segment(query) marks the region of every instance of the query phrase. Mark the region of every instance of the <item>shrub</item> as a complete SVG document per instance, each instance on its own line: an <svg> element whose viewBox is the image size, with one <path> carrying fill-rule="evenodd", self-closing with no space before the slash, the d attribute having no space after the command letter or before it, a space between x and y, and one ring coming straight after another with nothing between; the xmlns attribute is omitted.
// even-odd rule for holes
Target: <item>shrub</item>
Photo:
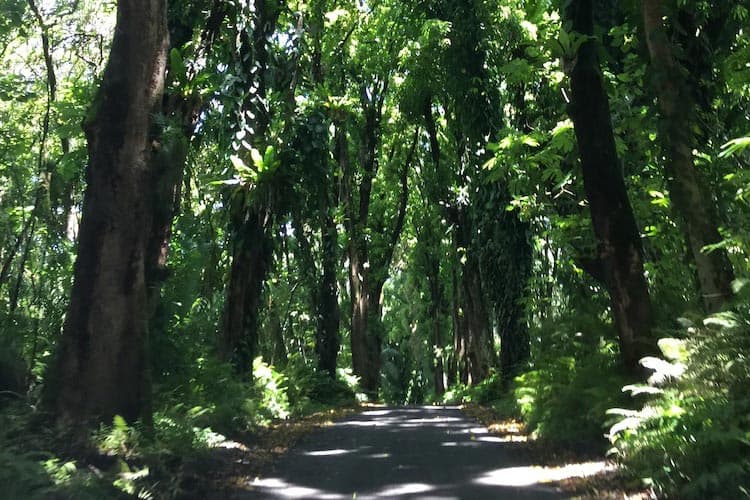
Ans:
<svg viewBox="0 0 750 500"><path fill-rule="evenodd" d="M604 446L607 423L606 409L625 401L619 389L627 380L620 369L616 346L612 342L601 339L599 345L588 349L582 348L577 356L563 356L552 353L536 361L533 369L517 377L514 384L514 395L522 417L529 431L538 438L566 445L588 445L599 442Z"/></svg>
<svg viewBox="0 0 750 500"><path fill-rule="evenodd" d="M648 358L643 362L655 371L647 385L625 387L636 396L648 398L639 411L612 411L625 417L611 429L610 436L620 459L634 475L651 484L664 496L679 498L737 498L750 496L750 350L750 315L746 313L724 313L708 318L700 328L689 328L690 340L661 339L660 345L666 359Z"/></svg>

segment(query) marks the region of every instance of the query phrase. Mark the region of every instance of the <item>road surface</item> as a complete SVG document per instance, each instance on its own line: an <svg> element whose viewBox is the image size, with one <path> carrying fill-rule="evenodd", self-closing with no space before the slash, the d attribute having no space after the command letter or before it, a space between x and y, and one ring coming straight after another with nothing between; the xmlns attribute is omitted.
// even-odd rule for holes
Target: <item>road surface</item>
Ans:
<svg viewBox="0 0 750 500"><path fill-rule="evenodd" d="M305 437L276 464L275 471L265 477L254 479L246 492L235 498L248 499L284 499L293 498L338 500L353 499L363 500L391 498L416 499L530 499L537 500L566 498L563 494L546 484L540 475L544 470L529 463L518 450L518 445L489 434L486 429L454 407L402 407L398 408L373 408L336 422L331 426Z"/></svg>

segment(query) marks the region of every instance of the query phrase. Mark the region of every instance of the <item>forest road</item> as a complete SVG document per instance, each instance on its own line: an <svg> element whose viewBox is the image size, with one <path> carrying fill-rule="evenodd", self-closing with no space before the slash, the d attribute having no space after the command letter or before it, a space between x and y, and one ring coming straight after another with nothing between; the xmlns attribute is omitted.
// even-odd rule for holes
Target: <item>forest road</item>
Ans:
<svg viewBox="0 0 750 500"><path fill-rule="evenodd" d="M250 491L245 491L233 498L242 499L370 499L400 498L407 499L557 499L566 497L551 486L540 485L532 474L536 470L518 447L519 443L505 442L499 437L490 435L486 429L454 407L400 407L396 408L373 408L338 421L332 425L305 437L276 464L274 472L253 482Z"/></svg>

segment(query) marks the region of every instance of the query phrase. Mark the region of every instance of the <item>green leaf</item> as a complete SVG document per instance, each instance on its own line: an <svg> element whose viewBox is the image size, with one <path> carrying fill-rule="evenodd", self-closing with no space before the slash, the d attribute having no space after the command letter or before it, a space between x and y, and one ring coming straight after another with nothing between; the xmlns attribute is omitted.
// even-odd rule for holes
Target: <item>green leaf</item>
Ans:
<svg viewBox="0 0 750 500"><path fill-rule="evenodd" d="M251 147L250 152L251 158L255 167L258 171L262 171L264 168L264 164L263 157L257 149Z"/></svg>
<svg viewBox="0 0 750 500"><path fill-rule="evenodd" d="M742 151L748 147L750 147L750 136L746 136L748 137L744 137L731 140L723 145L721 151L718 156L721 158L726 158L738 152Z"/></svg>
<svg viewBox="0 0 750 500"><path fill-rule="evenodd" d="M123 417L119 415L115 415L113 419L113 428L119 431L124 431L128 429L128 427L127 423Z"/></svg>
<svg viewBox="0 0 750 500"><path fill-rule="evenodd" d="M664 356L668 359L674 361L685 361L688 356L688 351L684 341L676 338L663 338L658 340L658 345Z"/></svg>
<svg viewBox="0 0 750 500"><path fill-rule="evenodd" d="M170 75L175 82L184 83L187 79L186 72L186 68L183 60L179 50L173 47L170 52Z"/></svg>

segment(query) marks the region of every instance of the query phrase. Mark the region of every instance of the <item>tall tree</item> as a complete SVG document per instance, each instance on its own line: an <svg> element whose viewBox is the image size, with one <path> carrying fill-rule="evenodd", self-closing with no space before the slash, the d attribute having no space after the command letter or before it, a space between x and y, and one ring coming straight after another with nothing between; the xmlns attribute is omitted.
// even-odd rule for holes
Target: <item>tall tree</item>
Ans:
<svg viewBox="0 0 750 500"><path fill-rule="evenodd" d="M230 204L230 231L232 235L231 251L232 259L225 301L221 348L224 359L231 361L239 371L250 374L258 343L259 312L264 282L272 262L274 210L275 194L272 186L265 182L259 182L250 189L239 189L234 192ZM242 132L250 132L250 148L245 150L248 157L253 149L264 151L272 112L267 105L267 74L269 67L268 39L275 31L282 5L275 0L256 0L254 4L252 30L250 34L244 30L238 33L240 41L240 63L243 67L249 83L246 96L241 105L241 114L244 120Z"/></svg>
<svg viewBox="0 0 750 500"><path fill-rule="evenodd" d="M682 220L683 229L687 236L689 249L695 263L699 285L705 309L709 312L715 312L721 309L732 296L733 270L726 251L722 248L705 249L721 242L723 238L718 231L718 217L708 184L696 167L693 156L695 141L693 136L696 108L691 95L689 79L684 78L665 24L668 13L663 0L641 0L641 11L646 41L651 60L652 78L659 106L660 139L665 153L664 171L670 191L670 197L678 215Z"/></svg>
<svg viewBox="0 0 750 500"><path fill-rule="evenodd" d="M651 337L651 310L648 287L644 276L642 244L627 192L616 149L608 98L605 91L597 54L597 42L594 38L594 0L574 0L569 5L566 13L576 37L583 37L570 73L571 99L569 111L573 120L583 174L584 186L598 243L598 265L601 270L604 283L609 292L624 365L633 372L637 369L639 359L652 350L654 342Z"/></svg>
<svg viewBox="0 0 750 500"><path fill-rule="evenodd" d="M153 148L150 133L154 114L162 96L168 47L167 12L166 0L123 0L118 3L116 27L109 59L98 93L84 126L88 142L89 162L73 287L63 334L58 346L57 358L46 388L49 401L59 420L108 419L117 413L129 420L149 416L150 389L146 351L148 331L146 269L146 249L152 223L151 195L154 191L152 165Z"/></svg>

